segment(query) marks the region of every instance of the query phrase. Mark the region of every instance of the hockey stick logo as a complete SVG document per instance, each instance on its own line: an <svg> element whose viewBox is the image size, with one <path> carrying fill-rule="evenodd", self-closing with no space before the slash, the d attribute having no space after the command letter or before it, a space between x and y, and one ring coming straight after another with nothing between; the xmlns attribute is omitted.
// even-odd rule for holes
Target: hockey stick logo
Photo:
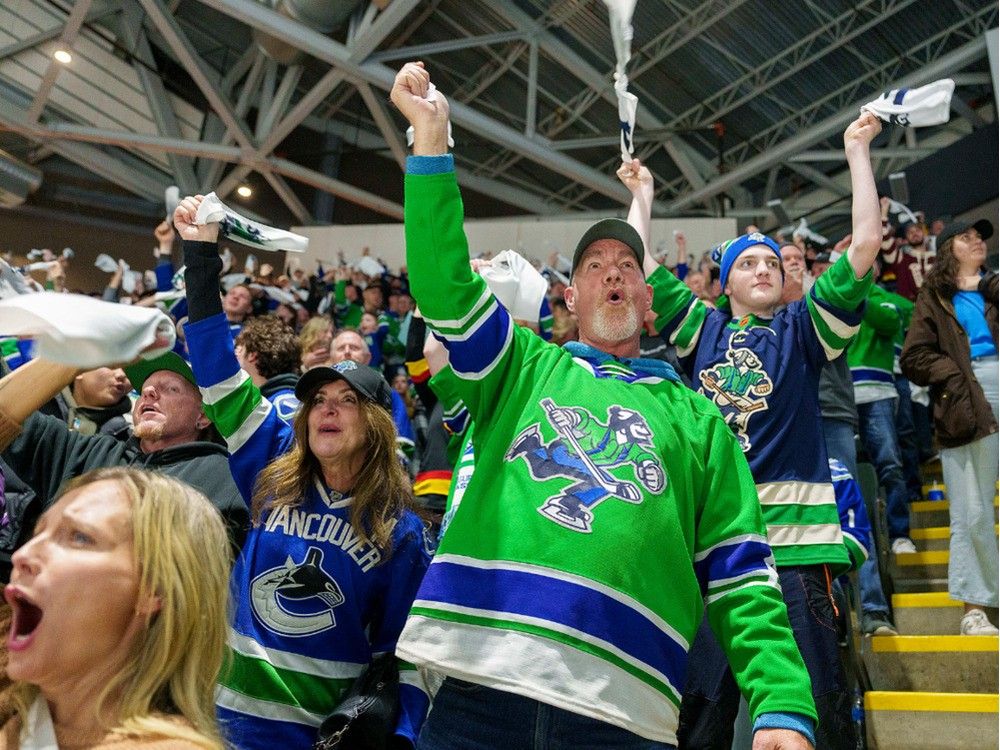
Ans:
<svg viewBox="0 0 1000 750"><path fill-rule="evenodd" d="M523 430L513 442L505 457L509 462L523 457L533 478L541 481L557 477L574 480L557 495L549 497L538 510L543 516L565 528L584 533L591 533L594 519L594 508L606 499L615 499L631 504L641 504L645 493L660 493L666 485L666 475L653 449L653 436L645 419L638 412L615 405L608 408L606 421L599 420L589 410L579 407L560 407L548 397L540 401L548 424L556 433L557 438L546 443L542 438L541 423L536 423ZM638 482L630 481L611 472L620 467L627 467Z"/></svg>

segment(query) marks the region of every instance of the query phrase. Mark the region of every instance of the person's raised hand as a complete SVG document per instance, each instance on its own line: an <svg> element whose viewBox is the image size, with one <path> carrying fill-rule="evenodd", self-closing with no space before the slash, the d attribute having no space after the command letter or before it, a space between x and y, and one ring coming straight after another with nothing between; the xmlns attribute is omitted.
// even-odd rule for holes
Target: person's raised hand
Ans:
<svg viewBox="0 0 1000 750"><path fill-rule="evenodd" d="M859 149L866 151L875 137L881 132L882 127L878 118L872 113L865 111L845 129L844 137L845 149L848 152Z"/></svg>
<svg viewBox="0 0 1000 750"><path fill-rule="evenodd" d="M413 151L415 155L435 155L447 153L447 132L449 113L448 101L440 91L435 91L434 97L428 98L431 82L430 75L421 61L406 63L396 75L389 98L414 128L414 138Z"/></svg>
<svg viewBox="0 0 1000 750"><path fill-rule="evenodd" d="M616 173L619 179L633 195L641 194L646 197L651 198L653 194L653 179L650 170L637 159L634 159L630 162L623 162Z"/></svg>
<svg viewBox="0 0 1000 750"><path fill-rule="evenodd" d="M183 240L188 241L218 242L219 225L217 221L201 225L194 224L198 209L204 197L200 195L184 197L175 209L173 219L175 228Z"/></svg>
<svg viewBox="0 0 1000 750"><path fill-rule="evenodd" d="M154 235L159 243L159 247L161 251L165 250L169 252L175 237L175 233L173 228L168 221L165 220L158 225L154 231Z"/></svg>

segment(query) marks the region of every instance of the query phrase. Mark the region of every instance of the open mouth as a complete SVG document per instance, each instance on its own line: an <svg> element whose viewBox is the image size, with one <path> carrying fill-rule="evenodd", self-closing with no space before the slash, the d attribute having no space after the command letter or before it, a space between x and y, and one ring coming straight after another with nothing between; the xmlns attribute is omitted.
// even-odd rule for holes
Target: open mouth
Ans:
<svg viewBox="0 0 1000 750"><path fill-rule="evenodd" d="M616 304L624 301L624 295L620 291L616 290L612 290L607 296L607 301Z"/></svg>
<svg viewBox="0 0 1000 750"><path fill-rule="evenodd" d="M12 608L13 616L8 642L8 647L12 650L19 650L25 648L30 642L43 617L43 610L32 602L25 594L15 587L9 585L5 590L5 597Z"/></svg>

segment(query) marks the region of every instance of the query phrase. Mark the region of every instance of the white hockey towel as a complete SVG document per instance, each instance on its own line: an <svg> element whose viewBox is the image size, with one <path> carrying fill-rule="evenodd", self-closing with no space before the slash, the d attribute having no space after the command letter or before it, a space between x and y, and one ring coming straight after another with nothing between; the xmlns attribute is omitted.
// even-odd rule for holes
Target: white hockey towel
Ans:
<svg viewBox="0 0 1000 750"><path fill-rule="evenodd" d="M85 369L90 369L114 363L130 362L141 354L145 357L157 356L173 347L176 335L171 319L158 309L105 302L83 295L44 292L36 294L27 294L0 301L0 318L3 322L3 334L36 338L36 355L48 360ZM143 351L158 341L159 345L155 351Z"/></svg>
<svg viewBox="0 0 1000 750"><path fill-rule="evenodd" d="M953 79L942 79L921 87L895 89L884 93L877 99L863 106L861 112L868 111L884 121L899 125L913 127L923 127L944 124L950 120L950 104L955 85Z"/></svg>
<svg viewBox="0 0 1000 750"><path fill-rule="evenodd" d="M224 204L213 191L212 192L205 196L198 208L194 223L200 225L215 222L220 222L220 232L229 239L261 250L303 252L308 248L308 238L297 234L258 223L242 216Z"/></svg>

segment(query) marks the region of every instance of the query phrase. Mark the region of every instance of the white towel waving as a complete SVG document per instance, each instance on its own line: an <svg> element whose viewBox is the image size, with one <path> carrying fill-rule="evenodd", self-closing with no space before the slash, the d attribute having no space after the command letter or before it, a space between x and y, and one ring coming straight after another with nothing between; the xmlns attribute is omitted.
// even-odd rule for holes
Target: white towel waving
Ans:
<svg viewBox="0 0 1000 750"><path fill-rule="evenodd" d="M953 79L942 79L921 87L895 89L884 93L877 99L861 107L861 112L868 111L886 122L911 127L923 127L944 124L950 120L950 104L955 86Z"/></svg>
<svg viewBox="0 0 1000 750"><path fill-rule="evenodd" d="M54 362L87 369L134 360L138 355L155 356L172 348L176 336L173 322L158 309L104 302L84 295L43 292L24 295L0 301L0 315L4 334L36 338L36 355ZM159 345L155 351L144 351L158 341Z"/></svg>
<svg viewBox="0 0 1000 750"><path fill-rule="evenodd" d="M627 90L628 82L626 67L631 55L631 45L633 34L631 22L636 0L603 0L609 9L610 32L616 56L615 82L614 87L618 101L619 116L621 132L620 143L623 162L629 162L634 149L634 133L638 98Z"/></svg>
<svg viewBox="0 0 1000 750"><path fill-rule="evenodd" d="M308 248L308 238L294 233L264 225L241 216L223 203L213 191L205 196L198 208L194 223L200 225L215 222L220 222L220 232L229 239L261 250L303 252Z"/></svg>
<svg viewBox="0 0 1000 750"><path fill-rule="evenodd" d="M548 289L548 282L527 260L513 250L507 250L494 257L490 265L482 266L480 273L495 296L514 318L538 324L542 300Z"/></svg>

